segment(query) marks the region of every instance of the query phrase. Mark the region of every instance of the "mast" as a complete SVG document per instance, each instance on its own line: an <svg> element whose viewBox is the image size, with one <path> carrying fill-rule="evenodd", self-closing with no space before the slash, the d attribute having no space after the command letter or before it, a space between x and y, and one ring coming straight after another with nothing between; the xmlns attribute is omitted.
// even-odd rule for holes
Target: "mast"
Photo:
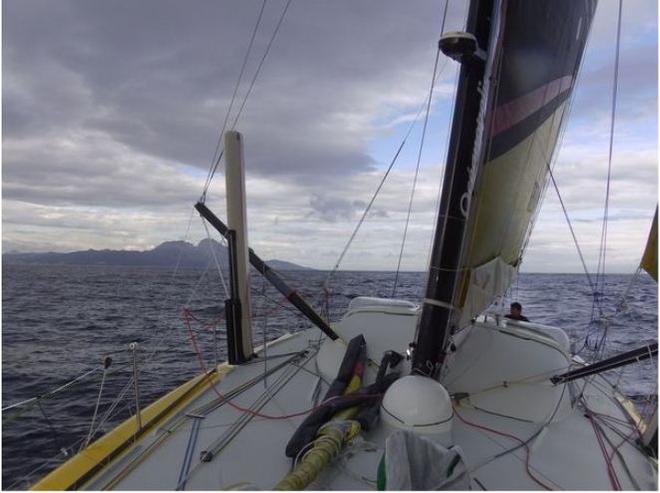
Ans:
<svg viewBox="0 0 660 493"><path fill-rule="evenodd" d="M226 194L228 225L230 234L228 238L231 288L231 298L226 302L228 329L229 358L232 364L241 363L250 359L253 353L250 305L250 294L247 228L247 216L245 194L245 180L243 142L241 134L235 131L227 131L224 137L226 164Z"/></svg>
<svg viewBox="0 0 660 493"><path fill-rule="evenodd" d="M443 362L448 339L455 330L465 327L495 299L505 293L515 277L539 207L576 79L596 6L596 0L472 0L465 33L445 33L439 44L443 52L462 63L444 181L425 297L417 331L413 369L418 373L435 376Z"/></svg>
<svg viewBox="0 0 660 493"><path fill-rule="evenodd" d="M462 64L459 77L440 206L435 232L426 291L414 346L413 370L424 375L434 375L443 361L443 350L450 333L454 309L453 304L455 287L459 276L458 272L467 222L467 214L478 167L475 142L478 136L479 120L482 116L484 95L482 86L485 70L484 60L477 56L461 57ZM473 35L477 43L476 49L487 46L491 30L492 0L473 0L470 4L466 28L466 32ZM441 39L441 48L445 48Z"/></svg>

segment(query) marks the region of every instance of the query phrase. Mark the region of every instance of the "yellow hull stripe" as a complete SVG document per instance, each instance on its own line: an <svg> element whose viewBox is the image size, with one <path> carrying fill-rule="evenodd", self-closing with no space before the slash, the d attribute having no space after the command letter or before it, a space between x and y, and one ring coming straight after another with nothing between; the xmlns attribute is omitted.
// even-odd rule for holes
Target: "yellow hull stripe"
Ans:
<svg viewBox="0 0 660 493"><path fill-rule="evenodd" d="M225 363L218 366L217 371L197 376L162 397L141 411L142 429L136 433L137 421L135 416L128 418L114 429L96 441L51 472L31 487L31 490L67 490L79 488L101 470L105 465L124 451L158 424L189 402L199 391L204 389L208 382L222 377L228 373L233 367Z"/></svg>

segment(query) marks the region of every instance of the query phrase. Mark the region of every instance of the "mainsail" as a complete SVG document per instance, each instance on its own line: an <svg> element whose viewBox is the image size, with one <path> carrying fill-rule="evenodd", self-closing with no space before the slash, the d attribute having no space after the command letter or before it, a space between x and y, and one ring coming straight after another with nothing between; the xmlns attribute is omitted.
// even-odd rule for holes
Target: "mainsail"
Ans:
<svg viewBox="0 0 660 493"><path fill-rule="evenodd" d="M552 159L580 64L596 6L596 0L512 0L492 1L476 0L471 2L467 28L487 55L484 61L474 56L463 60L457 91L455 110L435 240L431 257L430 274L417 336L414 368L426 374L435 372L441 362L449 334L468 323L507 290L514 279L546 186Z"/></svg>
<svg viewBox="0 0 660 493"><path fill-rule="evenodd" d="M481 166L481 174L474 190L464 245L464 256L460 268L463 273L455 303L461 311L459 326L463 326L489 306L495 297L504 294L516 275L549 175L550 166L576 77L596 5L595 1L526 1L505 2L504 27L497 78L496 101L485 138L486 155ZM536 25L535 20L544 20Z"/></svg>

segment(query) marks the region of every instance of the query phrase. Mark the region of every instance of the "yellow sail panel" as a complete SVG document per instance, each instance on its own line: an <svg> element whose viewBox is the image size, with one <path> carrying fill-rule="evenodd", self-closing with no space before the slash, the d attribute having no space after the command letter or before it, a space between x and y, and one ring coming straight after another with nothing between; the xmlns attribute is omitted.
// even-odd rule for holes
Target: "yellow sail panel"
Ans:
<svg viewBox="0 0 660 493"><path fill-rule="evenodd" d="M652 224L644 253L640 265L654 280L658 281L658 237L657 233L658 221L658 208L656 207L655 215Z"/></svg>
<svg viewBox="0 0 660 493"><path fill-rule="evenodd" d="M496 297L504 294L515 278L524 247L532 227L549 174L548 162L555 146L566 106L565 101L529 136L507 151L486 162L480 179L476 186L470 213L462 266L463 274L456 302L461 311L459 326L464 326L489 306Z"/></svg>

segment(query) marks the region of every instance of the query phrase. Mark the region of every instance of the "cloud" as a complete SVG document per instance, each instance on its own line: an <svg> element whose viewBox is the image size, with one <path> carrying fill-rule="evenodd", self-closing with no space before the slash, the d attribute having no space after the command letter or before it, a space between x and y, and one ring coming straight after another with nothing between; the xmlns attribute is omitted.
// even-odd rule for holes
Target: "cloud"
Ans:
<svg viewBox="0 0 660 493"><path fill-rule="evenodd" d="M169 1L7 0L3 5L3 247L23 250L146 247L184 235L193 201L199 196L261 2ZM332 266L376 187L396 146L427 96L444 3L435 1L293 2L237 125L245 137L250 234L255 247L266 257L277 257L323 267ZM625 230L645 221L657 193L657 7L646 1L625 1L620 87L611 195L613 215L623 229L612 233L612 249L631 248ZM556 173L564 197L580 227L596 221L596 209L602 208L611 97L612 41L616 2L601 1ZM344 264L346 268L388 269L396 265L407 210L417 145L414 134L380 195ZM403 267L424 270L434 222L446 135L443 122L450 112L456 63L440 62L444 67L434 92L434 102ZM267 4L231 122L286 2L271 0ZM550 258L533 244L564 230L551 189L530 247L530 265ZM466 2L451 2L445 30L463 29ZM221 171L211 186L209 202L221 215L224 210L224 185ZM206 234L196 218L189 233L195 241Z"/></svg>

